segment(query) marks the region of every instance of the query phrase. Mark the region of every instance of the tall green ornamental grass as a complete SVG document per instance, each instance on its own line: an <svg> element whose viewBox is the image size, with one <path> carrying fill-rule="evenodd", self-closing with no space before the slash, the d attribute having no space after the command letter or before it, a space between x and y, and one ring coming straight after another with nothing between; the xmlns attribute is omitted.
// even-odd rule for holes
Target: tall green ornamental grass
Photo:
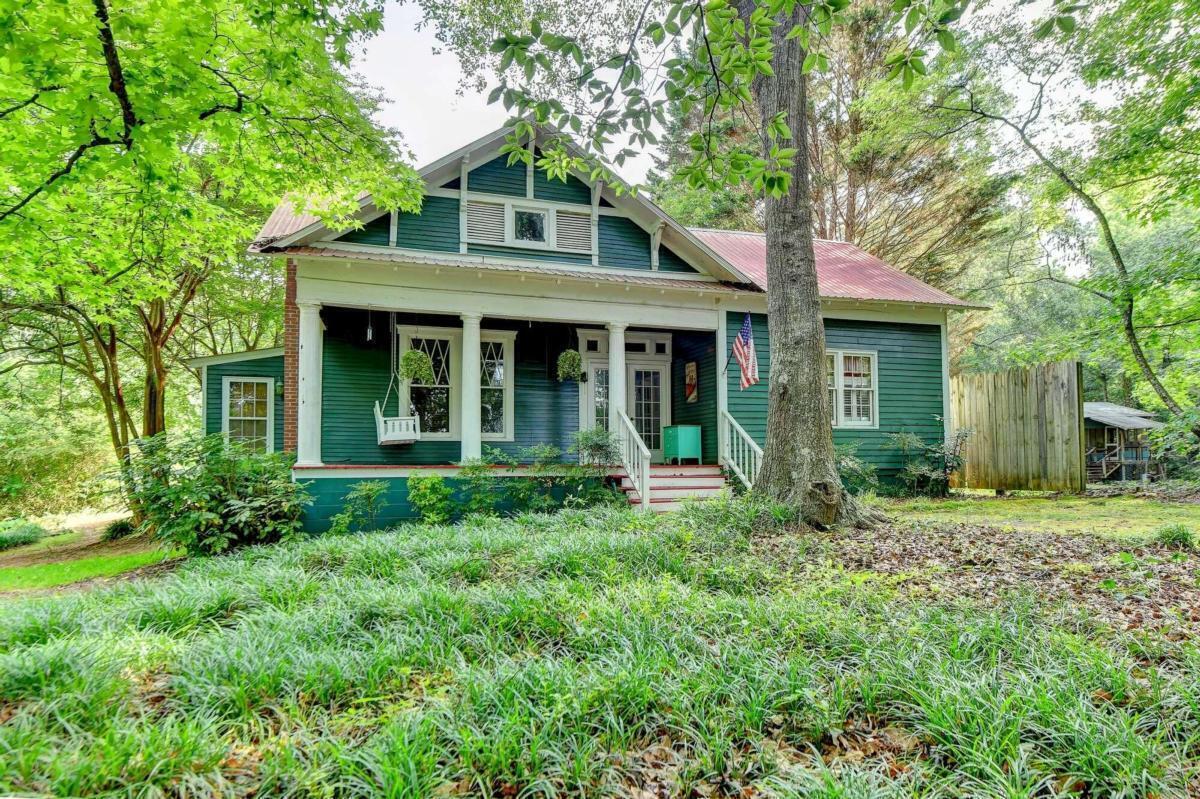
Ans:
<svg viewBox="0 0 1200 799"><path fill-rule="evenodd" d="M913 603L831 569L794 576L796 567L819 558L788 549L787 516L755 501L708 502L665 517L606 507L506 519L474 517L460 526L411 526L387 533L321 537L185 563L174 575L91 592L11 603L0 619L0 794L343 796L669 796L1180 796L1200 753L1200 653L1184 642L1154 660L1133 657L1125 641L1020 597L989 607L925 600Z"/></svg>
<svg viewBox="0 0 1200 799"><path fill-rule="evenodd" d="M46 530L36 523L21 519L0 520L0 551L14 548L37 542L48 534Z"/></svg>

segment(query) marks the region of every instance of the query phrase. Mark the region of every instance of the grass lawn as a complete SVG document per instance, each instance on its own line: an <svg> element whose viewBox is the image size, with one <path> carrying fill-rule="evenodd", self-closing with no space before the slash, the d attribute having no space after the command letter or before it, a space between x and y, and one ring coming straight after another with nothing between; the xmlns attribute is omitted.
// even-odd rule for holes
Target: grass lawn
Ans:
<svg viewBox="0 0 1200 799"><path fill-rule="evenodd" d="M140 551L128 552L119 552L48 563L0 567L0 591L30 590L56 587L94 578L114 576L138 568L162 561L173 555L156 548L149 548ZM30 546L36 547L50 539L46 539Z"/></svg>
<svg viewBox="0 0 1200 799"><path fill-rule="evenodd" d="M1007 579L1005 592L981 597L974 582L950 583L935 597L886 568L893 559L915 573L928 567L904 553L926 540L904 527L845 536L782 529L746 503L712 503L661 517L601 510L313 540L187 563L169 576L7 604L0 616L0 792L59 795L454 796L814 797L1037 796L1176 796L1185 794L1200 762L1200 603L1193 604L1200 557L1153 546L1100 552L1094 568L1130 569L1148 587L1137 594L1114 594L1098 576L1072 568L1065 594L1040 594L1043 570L1017 571L1030 538L946 533L936 546L953 549L956 567L984 580ZM1089 609L1101 595L1116 608L1154 611L1140 626ZM1103 538L1064 544L1072 559ZM979 552L986 546L1013 551L989 564Z"/></svg>
<svg viewBox="0 0 1200 799"><path fill-rule="evenodd" d="M1066 533L1087 533L1136 541L1146 539L1163 526L1180 523L1193 527L1200 536L1200 503L1173 503L1135 496L1095 497L1014 497L1007 498L977 497L959 497L943 500L917 499L913 500L883 501L885 510L898 513L909 519L988 525Z"/></svg>

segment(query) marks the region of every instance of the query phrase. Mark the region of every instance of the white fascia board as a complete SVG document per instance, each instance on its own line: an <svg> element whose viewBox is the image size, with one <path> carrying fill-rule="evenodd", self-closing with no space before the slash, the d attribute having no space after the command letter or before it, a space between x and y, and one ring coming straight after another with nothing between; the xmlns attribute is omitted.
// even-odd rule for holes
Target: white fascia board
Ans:
<svg viewBox="0 0 1200 799"><path fill-rule="evenodd" d="M301 261L297 279L297 301L422 313L450 314L479 313L488 317L549 321L575 324L616 322L631 325L696 330L715 330L724 297L717 295L700 296L692 292L643 287L643 292L626 291L623 285L551 280L523 281L520 274L455 271L456 280L437 270L409 269L402 276L398 265L393 272L365 264Z"/></svg>
<svg viewBox="0 0 1200 799"><path fill-rule="evenodd" d="M607 275L647 278L664 281L698 282L713 283L713 290L723 290L723 286L717 278L704 274L680 273L592 266L585 264L563 263L541 260L478 254L468 254L394 248L383 248L377 245L360 244L345 242L322 241L318 243L322 248L353 253L387 254L395 259L387 261L374 260L370 263L383 264L392 263L428 264L471 268L469 267L489 264L527 268L542 268L577 273L584 279L590 276ZM333 260L345 260L340 256L303 255L307 259L319 259L328 257ZM584 252L571 252L583 256ZM524 272L532 277L536 273Z"/></svg>
<svg viewBox="0 0 1200 799"><path fill-rule="evenodd" d="M231 363L271 357L282 356L285 351L282 347L247 351L209 356L203 356L186 360L188 366L198 368L227 363Z"/></svg>

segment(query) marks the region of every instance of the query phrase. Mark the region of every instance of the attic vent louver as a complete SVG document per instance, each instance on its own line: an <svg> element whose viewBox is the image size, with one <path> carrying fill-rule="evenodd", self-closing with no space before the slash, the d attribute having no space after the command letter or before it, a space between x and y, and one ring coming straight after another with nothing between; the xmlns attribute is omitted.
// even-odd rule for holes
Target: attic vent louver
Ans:
<svg viewBox="0 0 1200 799"><path fill-rule="evenodd" d="M505 240L505 206L500 204L472 201L468 203L468 239L475 241L504 244Z"/></svg>
<svg viewBox="0 0 1200 799"><path fill-rule="evenodd" d="M591 215L560 211L556 213L557 235L557 247L561 249L576 250L590 252L592 248L591 221Z"/></svg>

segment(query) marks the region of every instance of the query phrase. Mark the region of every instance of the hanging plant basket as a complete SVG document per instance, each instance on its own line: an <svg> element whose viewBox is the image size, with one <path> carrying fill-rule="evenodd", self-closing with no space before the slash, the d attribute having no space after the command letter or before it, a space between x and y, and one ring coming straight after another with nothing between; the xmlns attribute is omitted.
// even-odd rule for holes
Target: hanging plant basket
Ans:
<svg viewBox="0 0 1200 799"><path fill-rule="evenodd" d="M582 379L583 372L581 355L577 350L571 349L567 349L560 354L557 360L557 373L559 381L564 381L573 380L578 381Z"/></svg>
<svg viewBox="0 0 1200 799"><path fill-rule="evenodd" d="M398 371L401 379L421 384L431 384L435 381L432 361L429 355L422 350L410 349L403 354L400 359Z"/></svg>

